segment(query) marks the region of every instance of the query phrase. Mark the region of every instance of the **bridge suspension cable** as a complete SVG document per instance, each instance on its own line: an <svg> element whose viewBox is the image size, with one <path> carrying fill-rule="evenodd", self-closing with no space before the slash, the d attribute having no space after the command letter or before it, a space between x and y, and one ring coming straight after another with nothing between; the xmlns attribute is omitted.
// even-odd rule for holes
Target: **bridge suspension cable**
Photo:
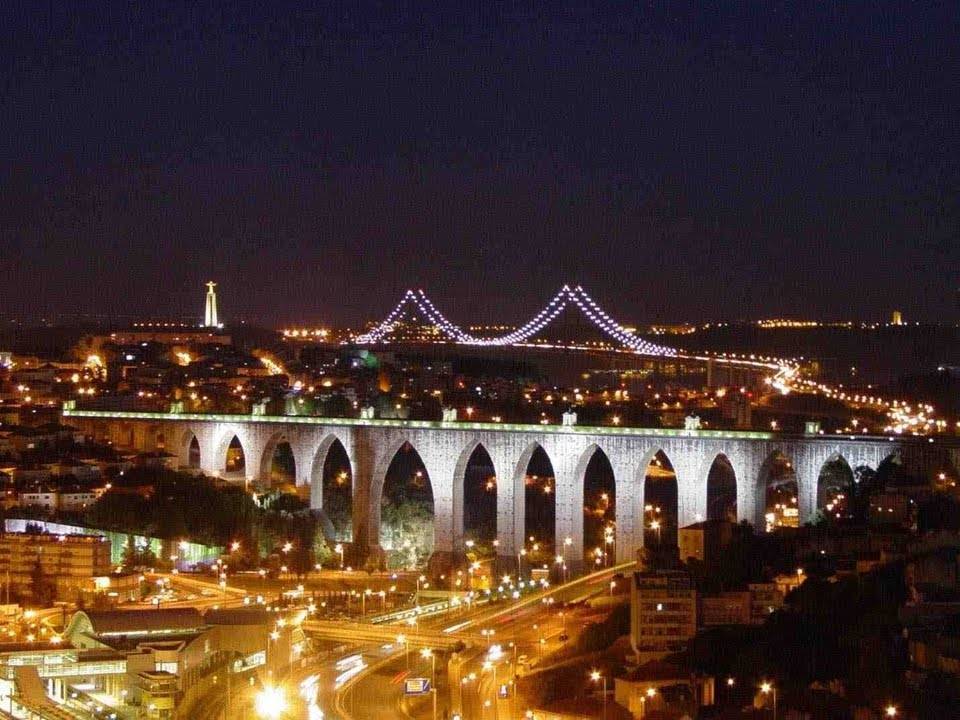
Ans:
<svg viewBox="0 0 960 720"><path fill-rule="evenodd" d="M397 305L386 318L369 331L357 337L354 341L359 344L373 344L386 341L387 336L394 330L405 309L410 308L455 343L484 346L499 346L523 344L552 323L568 305L574 305L596 327L607 336L639 354L667 357L677 356L677 350L649 342L632 334L610 317L579 285L574 288L564 285L542 310L520 327L502 336L488 337L476 337L447 319L436 307L423 290L407 290Z"/></svg>

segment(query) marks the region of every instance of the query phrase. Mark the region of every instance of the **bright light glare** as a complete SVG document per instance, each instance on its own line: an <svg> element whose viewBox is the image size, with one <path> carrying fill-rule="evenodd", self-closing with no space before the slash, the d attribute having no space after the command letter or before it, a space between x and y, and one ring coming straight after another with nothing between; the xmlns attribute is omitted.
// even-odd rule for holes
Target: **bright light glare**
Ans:
<svg viewBox="0 0 960 720"><path fill-rule="evenodd" d="M336 669L341 671L350 668L363 664L363 659L361 654L357 654L348 656L341 659L336 663ZM404 642L401 639L400 642Z"/></svg>
<svg viewBox="0 0 960 720"><path fill-rule="evenodd" d="M300 694L303 700L307 703L308 715L308 720L323 720L324 716L317 704L317 699L319 676L315 675L311 675L300 683Z"/></svg>
<svg viewBox="0 0 960 720"><path fill-rule="evenodd" d="M280 688L276 686L266 686L256 695L255 702L255 709L259 716L269 719L279 718L288 706L284 691Z"/></svg>
<svg viewBox="0 0 960 720"><path fill-rule="evenodd" d="M340 687L346 682L360 673L366 668L366 664L362 662L353 666L340 673L335 679L334 685L336 689Z"/></svg>

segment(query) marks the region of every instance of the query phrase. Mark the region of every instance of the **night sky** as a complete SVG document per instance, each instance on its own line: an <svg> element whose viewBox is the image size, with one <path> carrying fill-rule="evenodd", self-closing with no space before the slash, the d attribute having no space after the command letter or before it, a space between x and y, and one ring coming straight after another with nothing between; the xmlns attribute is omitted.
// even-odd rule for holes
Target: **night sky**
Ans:
<svg viewBox="0 0 960 720"><path fill-rule="evenodd" d="M0 13L0 314L35 316L85 311L121 317L202 315L203 279L218 280L226 320L354 322L386 314L406 286L422 286L455 321L519 321L534 313L563 282L579 282L623 321L730 319L773 315L874 318L900 307L910 319L955 319L960 268L960 2L806 2L667 2L491 3L360 3L219 2L4 0Z"/></svg>

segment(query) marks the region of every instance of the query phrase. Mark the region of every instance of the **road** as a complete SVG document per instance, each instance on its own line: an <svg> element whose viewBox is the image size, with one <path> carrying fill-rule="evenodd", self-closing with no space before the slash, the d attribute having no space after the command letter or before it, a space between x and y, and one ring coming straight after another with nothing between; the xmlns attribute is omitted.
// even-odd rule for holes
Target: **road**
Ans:
<svg viewBox="0 0 960 720"><path fill-rule="evenodd" d="M436 674L438 684L438 718L448 717L460 704L464 720L515 720L525 708L516 707L512 682L515 672L514 660L525 654L531 660L558 649L567 621L583 623L584 617L569 618L561 615L560 607L565 603L606 592L612 575L630 570L635 566L631 563L611 568L548 590L509 605L477 609L466 619L430 619L429 626L433 628L457 628L448 634L485 640L464 653L460 665L454 667L449 682L462 692L451 694L447 688L447 657L437 657ZM375 659L371 655L370 670L334 692L333 713L326 716L346 720L361 719L386 720L400 717L409 720L426 720L433 717L432 697L404 698L402 679L407 676L431 677L431 662L411 650L409 672L403 652ZM500 645L503 653L486 671L482 666L487 657L487 645ZM501 685L506 685L506 698L497 698ZM480 634L493 629L493 636Z"/></svg>
<svg viewBox="0 0 960 720"><path fill-rule="evenodd" d="M421 656L419 648L398 646L394 636L391 641L356 638L354 642L326 643L319 656L305 666L294 668L281 679L289 707L286 718L358 720L420 720L433 718L433 698L437 698L437 718L450 717L450 713L461 706L465 720L514 720L523 709L515 706L512 679L516 673L515 661L525 654L530 660L559 648L566 619L560 619L560 605L606 591L611 575L632 570L633 564L625 564L506 603L472 608L441 616L421 618L416 632L446 640L457 639L466 641L470 647L460 655L460 663L447 666L450 656L437 651L435 659ZM404 680L411 677L435 678L436 693L413 698L404 695ZM255 692L244 692L238 698L230 718L254 717L251 706ZM490 644L501 644L504 653L495 661L496 668L482 669ZM191 578L172 576L171 580L195 590L216 585ZM204 720L224 717L223 704L215 701L202 712ZM231 602L242 602L242 589L228 595ZM496 699L502 683L507 682L507 698ZM405 626L396 626L397 635L408 632ZM203 599L223 603L224 598ZM448 682L458 691L450 694ZM476 679L460 683L472 675Z"/></svg>
<svg viewBox="0 0 960 720"><path fill-rule="evenodd" d="M559 602L523 608L513 614L500 617L488 628L494 631L487 644L475 648L465 655L461 664L451 664L452 710L459 710L464 718L479 720L514 720L521 717L526 708L516 695L514 678L548 657L578 635L580 629L590 622L600 621L607 611L596 611L583 607L567 607ZM606 590L603 586L593 586L593 594L601 594ZM500 653L490 652L492 646L500 646Z"/></svg>

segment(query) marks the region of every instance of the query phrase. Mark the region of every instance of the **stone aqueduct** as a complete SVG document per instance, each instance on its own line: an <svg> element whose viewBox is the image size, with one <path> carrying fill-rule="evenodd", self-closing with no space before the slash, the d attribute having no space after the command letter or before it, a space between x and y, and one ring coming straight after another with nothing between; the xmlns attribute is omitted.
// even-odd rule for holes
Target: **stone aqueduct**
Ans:
<svg viewBox="0 0 960 720"><path fill-rule="evenodd" d="M815 516L820 471L827 462L841 456L851 468L867 466L875 469L892 454L919 473L958 466L960 444L926 438L794 436L754 432L385 420L365 420L290 416L177 414L64 410L65 421L121 446L146 451L161 447L177 455L180 467L188 467L191 442L196 437L200 450L200 469L209 475L224 476L227 449L235 436L244 450L245 472L240 478L249 481L268 474L276 445L287 442L294 456L297 485L310 485L311 507L322 508L322 467L335 440L341 443L349 460L352 478L354 554L380 553L379 536L382 491L390 462L405 442L417 450L427 472L434 498L434 550L441 556L458 556L464 549L464 480L469 458L480 444L491 458L497 479L497 550L504 559L515 558L524 538L524 480L531 457L538 446L547 453L555 473L556 538L572 538L569 558L583 558L584 478L588 462L597 451L605 454L613 471L616 491L616 553L618 561L632 560L643 546L644 480L648 466L659 450L667 456L676 473L679 526L707 518L707 476L714 461L720 454L728 460L736 479L736 504L739 518L763 527L767 467L777 452L791 461L796 476L801 524Z"/></svg>

